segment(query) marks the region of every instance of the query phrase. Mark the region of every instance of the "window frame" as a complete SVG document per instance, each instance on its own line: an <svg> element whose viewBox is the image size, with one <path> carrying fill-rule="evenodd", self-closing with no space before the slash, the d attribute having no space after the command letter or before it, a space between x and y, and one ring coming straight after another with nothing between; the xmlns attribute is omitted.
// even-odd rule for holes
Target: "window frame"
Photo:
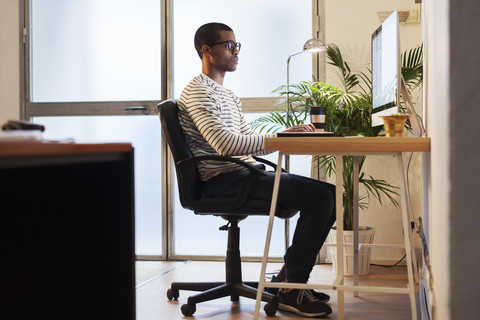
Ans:
<svg viewBox="0 0 480 320"><path fill-rule="evenodd" d="M19 0L20 20L19 36L20 40L20 119L30 121L32 117L53 116L88 116L111 115L157 115L157 104L161 101L173 98L173 0L159 0L161 4L160 12L161 26L161 100L117 101L56 102L31 102L30 35L30 16L31 0ZM162 177L162 256L137 256L137 259L144 260L196 259L203 260L222 260L224 257L208 256L179 256L173 254L173 195L172 191L174 175L172 158L164 136L162 134ZM250 97L241 99L244 113L270 112L277 98L273 97ZM312 37L324 38L323 9L325 0L312 0ZM325 54L313 54L312 74L318 79L323 80L325 73ZM261 261L261 257L253 257L246 260L253 261Z"/></svg>

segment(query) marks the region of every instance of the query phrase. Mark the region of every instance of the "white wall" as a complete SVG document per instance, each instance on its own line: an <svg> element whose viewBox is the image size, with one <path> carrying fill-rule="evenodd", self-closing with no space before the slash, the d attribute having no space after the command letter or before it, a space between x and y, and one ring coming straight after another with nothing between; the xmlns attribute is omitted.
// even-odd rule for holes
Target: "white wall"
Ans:
<svg viewBox="0 0 480 320"><path fill-rule="evenodd" d="M446 177L450 176L450 136L449 115L450 111L449 88L450 84L449 69L449 56L448 43L449 39L448 18L448 0L442 0L435 3L429 1L425 5L425 10L427 22L426 35L426 66L425 81L427 124L427 130L432 139L431 164L426 166L431 172L429 203L430 211L428 216L427 231L430 231L428 236L433 276L434 288L429 288L429 297L430 303L435 303L436 307L432 308L433 318L442 319L449 319L450 280L449 276L450 270L450 230L448 221L450 216L450 180Z"/></svg>
<svg viewBox="0 0 480 320"><path fill-rule="evenodd" d="M371 34L381 25L377 12L399 10L417 10L421 13L421 6L413 1L397 0L325 0L325 42L338 44L344 58L353 70L367 72L366 67L371 67ZM372 197L368 209L360 211L360 224L376 228L375 243L387 243L404 244L401 211L387 200L382 205ZM399 187L399 182L396 159L392 157L379 157L369 156L363 171L377 179L383 179ZM421 216L422 204L422 175L421 154L414 154L410 167L409 176L413 207L416 217ZM401 51L408 50L422 44L422 23L400 24ZM401 249L377 249L372 250L372 261L377 262L391 264L403 257L405 251ZM422 92L419 90L414 93L413 99L416 104L417 113L422 114ZM334 84L338 78L331 67L327 66L327 82ZM419 241L416 241L416 247L420 247ZM405 158L405 168L408 163Z"/></svg>
<svg viewBox="0 0 480 320"><path fill-rule="evenodd" d="M478 70L480 70L480 45L477 40L480 27L478 16L480 12L480 3L475 0L465 0L459 6L457 1L451 0L426 1L425 8L427 20L426 42L427 46L426 101L429 134L432 138L432 146L430 166L431 178L429 182L429 216L428 235L433 278L429 290L429 301L434 304L432 308L433 319L480 319L479 288L480 256L478 246L480 242L480 217L478 213L480 205L480 172L477 167L480 162L480 153L477 134L480 111L478 104L480 97Z"/></svg>
<svg viewBox="0 0 480 320"><path fill-rule="evenodd" d="M20 116L20 83L19 60L19 0L2 0L0 3L0 125L11 119L19 120Z"/></svg>
<svg viewBox="0 0 480 320"><path fill-rule="evenodd" d="M434 3L428 2L428 13L432 20L427 33L429 44L428 99L429 130L432 136L431 187L430 236L434 289L433 295L436 301L436 319L480 319L479 291L480 281L478 274L480 267L480 256L478 246L480 242L480 217L479 213L480 199L478 195L480 188L480 172L478 168L480 161L480 153L478 139L478 122L480 118L480 110L478 103L480 96L478 70L480 70L480 45L478 41L480 2L473 0L465 0L460 4L453 0L441 0Z"/></svg>

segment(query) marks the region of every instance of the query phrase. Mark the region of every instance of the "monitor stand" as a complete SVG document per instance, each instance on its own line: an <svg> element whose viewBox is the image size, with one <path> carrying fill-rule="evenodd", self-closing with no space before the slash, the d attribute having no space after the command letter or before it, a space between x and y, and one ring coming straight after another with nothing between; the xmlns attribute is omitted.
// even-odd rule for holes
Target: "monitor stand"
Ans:
<svg viewBox="0 0 480 320"><path fill-rule="evenodd" d="M409 94L407 88L406 84L404 80L403 76L401 76L401 90L400 92L403 99L405 103L406 112L408 113L413 135L415 137L419 137L423 136L423 131L422 129L423 127L419 119L415 110Z"/></svg>

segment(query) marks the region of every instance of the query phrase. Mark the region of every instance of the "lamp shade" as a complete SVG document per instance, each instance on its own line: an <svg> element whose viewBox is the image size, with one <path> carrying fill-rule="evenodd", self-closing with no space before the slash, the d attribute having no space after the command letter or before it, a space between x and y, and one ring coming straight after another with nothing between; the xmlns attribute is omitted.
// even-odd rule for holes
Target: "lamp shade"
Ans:
<svg viewBox="0 0 480 320"><path fill-rule="evenodd" d="M316 52L324 51L326 50L326 46L324 42L321 40L316 38L312 38L305 42L304 46L303 47L303 51Z"/></svg>

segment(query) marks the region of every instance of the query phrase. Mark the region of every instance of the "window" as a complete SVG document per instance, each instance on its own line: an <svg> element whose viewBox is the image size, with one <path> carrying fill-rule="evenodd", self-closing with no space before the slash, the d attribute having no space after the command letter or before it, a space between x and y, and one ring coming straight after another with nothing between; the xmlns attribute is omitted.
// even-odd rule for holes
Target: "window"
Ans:
<svg viewBox="0 0 480 320"><path fill-rule="evenodd" d="M164 253L162 240L161 137L158 117L141 115L150 113L155 114L155 106L161 99L161 0L25 0L25 27L27 31L25 77L27 85L24 89L26 117L46 126L45 139L61 140L72 138L77 142L130 142L134 145L135 159L136 254L142 256L160 256Z"/></svg>
<svg viewBox="0 0 480 320"><path fill-rule="evenodd" d="M204 0L23 0L25 47L23 54L23 117L46 126L45 138L57 140L72 138L79 142L131 142L135 148L136 236L136 254L148 258L169 258L165 255L223 255L225 241L208 239L203 243L219 243L219 248L207 251L194 233L209 228L214 239L227 235L217 231L221 219L213 217L197 217L181 208L178 200L174 202L173 211L161 203L162 199L175 199L175 180L162 185L162 177L169 177L169 172L160 172L162 168L171 167L160 164L166 158L166 148L162 148L162 142L156 108L157 102L169 98L178 98L183 87L201 71L201 64L193 45L193 36L198 26L211 21L221 21L231 26L242 46L238 71L228 75L224 84L241 97L245 112L269 112L276 98L272 91L286 82L286 61L288 56L301 50L304 42L313 36L312 12L318 5L316 0L266 0L262 1ZM250 218L240 224L242 228L252 230L256 237L242 236L243 253L250 256L260 256L258 241L263 243L267 220L263 218ZM290 83L312 78L313 71L311 55L305 54L293 58L290 67ZM275 235L280 240L271 248L274 255L283 256L283 223L276 223ZM174 221L172 229L166 225L167 215ZM197 248L186 247L193 242L200 244ZM260 114L250 113L250 121ZM168 253L166 247L173 247L176 251ZM190 234L195 241L188 241ZM275 154L271 159L276 162Z"/></svg>
<svg viewBox="0 0 480 320"><path fill-rule="evenodd" d="M160 100L160 42L161 38L160 19L160 0L81 0L31 0L31 102L121 101Z"/></svg>
<svg viewBox="0 0 480 320"><path fill-rule="evenodd" d="M312 1L308 0L295 1L287 0L246 0L242 1L226 0L206 0L202 1L190 0L176 0L174 4L174 36L173 40L174 54L174 96L179 97L184 86L195 76L201 72L201 62L194 48L194 35L199 26L212 21L225 23L233 29L237 40L243 44L239 56L240 60L236 71L226 76L224 85L232 90L240 97L273 97L272 91L281 85L286 84L286 62L289 55L301 51L306 40L312 38ZM305 54L291 62L297 65L291 67L291 79L311 79L312 73L311 55Z"/></svg>
<svg viewBox="0 0 480 320"><path fill-rule="evenodd" d="M233 29L237 40L243 44L239 55L240 63L235 72L226 75L224 85L235 92L240 97L254 98L274 97L271 91L286 83L286 63L288 56L301 50L305 41L312 37L312 21L304 17L312 17L312 2L307 0L293 2L286 0L254 1L213 0L197 1L176 0L174 4L174 35L173 39L174 57L174 96L178 98L183 88L190 80L201 72L201 62L194 48L194 35L199 26L212 21L225 23ZM181 207L180 201L176 195L173 210L173 255L198 255L219 256L224 255L226 243L226 233L218 232L218 227L224 222L216 217L196 216ZM240 223L240 227L249 232L241 237L241 248L243 256L263 256L263 246L257 245L265 242L265 231L269 220L265 217L250 217ZM312 79L312 57L306 54L298 57L291 65L291 81L297 79ZM285 252L283 223L274 223L273 239L270 251L271 256L282 257ZM308 167L307 176L310 167L308 158L304 157L298 162L292 161L292 170L301 170ZM264 110L273 110L272 99L264 102ZM261 114L249 114L248 118L252 120ZM243 101L244 111L249 107ZM276 163L277 159L275 155L271 160ZM296 226L293 220L290 228ZM293 228L289 234L293 235ZM173 192L177 191L174 185Z"/></svg>
<svg viewBox="0 0 480 320"><path fill-rule="evenodd" d="M78 143L123 142L127 141L131 142L134 148L135 200L135 231L136 235L135 250L137 256L162 256L162 220L161 215L162 209L161 196L162 192L161 179L161 138L159 120L157 116L71 116L67 117L37 117L33 119L34 122L45 126L44 139L55 140L73 139ZM115 220L115 213L111 212L111 218Z"/></svg>

